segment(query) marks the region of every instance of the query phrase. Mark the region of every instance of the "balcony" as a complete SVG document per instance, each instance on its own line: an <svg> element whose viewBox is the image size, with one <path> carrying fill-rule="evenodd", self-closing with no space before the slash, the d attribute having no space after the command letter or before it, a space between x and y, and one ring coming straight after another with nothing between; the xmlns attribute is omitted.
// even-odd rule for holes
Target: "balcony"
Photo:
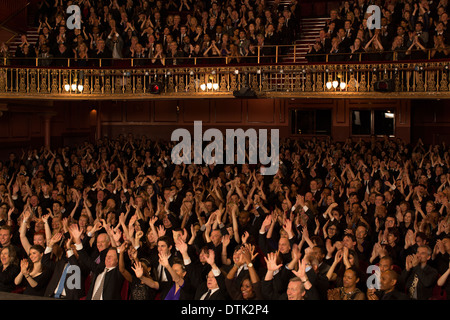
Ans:
<svg viewBox="0 0 450 320"><path fill-rule="evenodd" d="M244 60L237 64L232 64L225 58L219 58L223 64L214 64L206 58L183 59L182 64L165 59L164 65L160 66L137 59L106 61L96 61L89 58L87 67L72 67L78 62L71 60L63 60L64 67L36 67L44 62L36 58L30 60L28 65L18 65L19 61L13 59L3 60L0 69L0 99L23 99L56 100L79 99L83 100L98 99L104 100L119 99L134 100L184 98L233 98L235 92L249 87L260 98L380 98L407 99L446 98L450 97L449 82L449 60L345 62L337 63L316 63L300 64L295 62L285 62L287 56L280 53L289 51L278 46L273 48L273 55L263 56L258 47L258 54L251 63ZM154 91L157 84L158 92Z"/></svg>

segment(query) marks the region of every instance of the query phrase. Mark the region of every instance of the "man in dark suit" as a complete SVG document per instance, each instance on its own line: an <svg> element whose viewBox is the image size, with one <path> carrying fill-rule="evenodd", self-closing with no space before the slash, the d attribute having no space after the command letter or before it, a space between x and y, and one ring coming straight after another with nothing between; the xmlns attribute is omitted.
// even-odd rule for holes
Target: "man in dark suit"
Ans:
<svg viewBox="0 0 450 320"><path fill-rule="evenodd" d="M334 23L337 30L344 27L344 22L343 20L339 18L338 11L339 10L334 9L330 11L330 19L326 22L326 26L324 27L328 27L331 23Z"/></svg>
<svg viewBox="0 0 450 320"><path fill-rule="evenodd" d="M118 267L118 254L116 248L110 246L109 237L103 233L99 234L97 238L97 247L100 254L96 260L92 259L87 252L81 241L81 232L77 224L72 224L69 229L75 243L75 247L79 255L80 265L86 267L91 273L91 280L88 292L86 298L88 300L121 300L121 292L124 278ZM100 258L104 255L104 259Z"/></svg>
<svg viewBox="0 0 450 320"><path fill-rule="evenodd" d="M416 254L407 256L405 268L401 274L400 281L404 286L408 293L409 297L414 300L427 300L431 297L439 275L436 269L435 269L428 264L428 260L431 258L432 252L431 248L425 244L418 247Z"/></svg>
<svg viewBox="0 0 450 320"><path fill-rule="evenodd" d="M112 55L110 51L106 46L105 40L101 39L98 39L96 48L93 49L90 56L96 59L95 64L96 66L100 66L100 59L102 59L101 64L101 66L110 66L110 60L112 57Z"/></svg>
<svg viewBox="0 0 450 320"><path fill-rule="evenodd" d="M84 296L85 296L85 280L88 273L87 270L80 268L76 253L70 246L62 256L61 258L54 262L50 258L53 246L50 242L51 245L47 246L43 256L42 263L46 265L52 265L53 275L46 288L44 296L60 299L74 300L78 300ZM79 276L79 279L72 280L72 276ZM75 273L78 268L79 274ZM72 286L68 285L72 283Z"/></svg>
<svg viewBox="0 0 450 320"><path fill-rule="evenodd" d="M68 65L68 63L67 59L68 59L72 58L72 54L64 43L60 43L62 44L59 44L57 49L54 55L53 66L60 67L64 67Z"/></svg>
<svg viewBox="0 0 450 320"><path fill-rule="evenodd" d="M157 280L159 284L160 299L163 300L169 291L173 284L173 280L171 275L169 271L161 264L159 260L159 256L154 255L150 257L153 274L153 279ZM171 238L167 236L163 236L158 239L157 244L158 253L163 254L168 257L169 264L173 266L173 261L175 256L172 251L173 249L173 244Z"/></svg>
<svg viewBox="0 0 450 320"><path fill-rule="evenodd" d="M321 29L319 32L319 37L316 41L320 42L321 46L322 44L323 51L327 53L330 52L332 46L331 44L331 40L328 36L327 38L327 33L325 29Z"/></svg>
<svg viewBox="0 0 450 320"><path fill-rule="evenodd" d="M222 273L215 263L215 257L214 250L210 249L206 261L211 267L211 271L208 273L206 281L203 281L197 289L195 295L194 300L227 300L228 297L227 294L224 277Z"/></svg>
<svg viewBox="0 0 450 320"><path fill-rule="evenodd" d="M89 233L84 240L81 239L82 235L82 231L77 224L74 224L69 227L69 231L72 236L74 240L75 246L79 256L79 264L82 269L87 270L91 274L88 276L92 279L95 269L100 266L104 266L106 257L108 250L111 246L111 241L107 233L101 233L97 235L95 247L90 247L85 244L89 242L88 237L90 237ZM90 232L91 236L96 232L100 225L98 223Z"/></svg>
<svg viewBox="0 0 450 320"><path fill-rule="evenodd" d="M397 272L391 269L381 272L380 281L380 290L372 289L368 289L367 296L368 300L409 300L408 296L404 293L396 289L396 286L399 276Z"/></svg>
<svg viewBox="0 0 450 320"><path fill-rule="evenodd" d="M283 11L283 15L285 19L284 23L289 32L289 38L293 40L296 39L298 31L298 24L296 19L295 16L293 16L291 11L289 9L285 8Z"/></svg>
<svg viewBox="0 0 450 320"><path fill-rule="evenodd" d="M85 300L121 300L121 294L124 278L118 267L118 254L116 248L110 247L107 251L104 264L102 263L97 266L93 271L93 275L90 287ZM82 250L80 253L80 259L86 258Z"/></svg>

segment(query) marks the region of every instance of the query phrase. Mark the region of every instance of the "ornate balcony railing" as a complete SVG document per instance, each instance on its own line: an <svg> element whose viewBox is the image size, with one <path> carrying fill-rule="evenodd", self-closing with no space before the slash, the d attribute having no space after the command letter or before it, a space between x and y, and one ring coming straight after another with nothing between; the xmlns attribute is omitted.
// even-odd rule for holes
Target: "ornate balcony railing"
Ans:
<svg viewBox="0 0 450 320"><path fill-rule="evenodd" d="M422 61L418 62L401 62L337 64L263 64L209 65L142 67L77 68L31 67L0 66L0 98L32 99L112 99L120 97L126 99L141 99L183 97L187 98L204 97L234 97L233 93L244 88L250 88L260 97L334 97L338 98L359 96L369 98L377 97L408 98L450 98L449 79L450 61Z"/></svg>

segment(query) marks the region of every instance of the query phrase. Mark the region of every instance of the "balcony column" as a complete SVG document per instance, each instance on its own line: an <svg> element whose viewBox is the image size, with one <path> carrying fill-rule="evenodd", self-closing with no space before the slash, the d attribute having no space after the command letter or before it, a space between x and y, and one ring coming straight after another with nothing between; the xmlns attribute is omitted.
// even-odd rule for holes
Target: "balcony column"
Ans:
<svg viewBox="0 0 450 320"><path fill-rule="evenodd" d="M102 131L101 120L100 107L99 105L96 109L96 137L95 135L96 140L102 139L101 138Z"/></svg>
<svg viewBox="0 0 450 320"><path fill-rule="evenodd" d="M51 147L51 119L54 115L55 114L47 113L43 115L44 119L44 144L46 148L50 149Z"/></svg>

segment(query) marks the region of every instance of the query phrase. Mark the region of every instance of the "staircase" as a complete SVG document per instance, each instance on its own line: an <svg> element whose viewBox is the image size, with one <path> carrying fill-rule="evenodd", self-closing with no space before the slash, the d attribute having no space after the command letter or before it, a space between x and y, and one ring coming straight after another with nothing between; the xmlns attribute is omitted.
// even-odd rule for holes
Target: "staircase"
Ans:
<svg viewBox="0 0 450 320"><path fill-rule="evenodd" d="M300 39L296 40L295 53L293 47L289 49L288 56L283 58L283 63L294 63L294 55L295 57L295 64L306 64L307 62L306 55L308 51L310 44L314 44L315 40L319 35L319 31L324 28L325 24L329 17L325 17L323 18L302 18L300 21Z"/></svg>
<svg viewBox="0 0 450 320"><path fill-rule="evenodd" d="M29 44L34 46L38 40L39 36L39 35L37 31L38 27L29 27L26 33L27 35L27 39ZM18 35L9 43L9 48L11 56L14 58L17 47L20 45L21 41L21 37L22 36Z"/></svg>

